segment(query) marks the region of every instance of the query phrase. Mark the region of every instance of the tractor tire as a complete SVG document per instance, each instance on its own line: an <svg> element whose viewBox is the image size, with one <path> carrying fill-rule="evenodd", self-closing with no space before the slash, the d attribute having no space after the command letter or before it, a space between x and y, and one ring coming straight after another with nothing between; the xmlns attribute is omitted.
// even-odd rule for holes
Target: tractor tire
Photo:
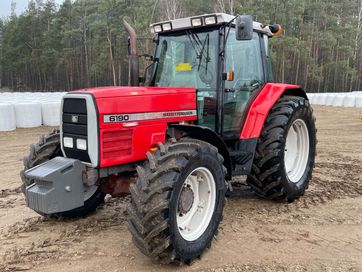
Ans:
<svg viewBox="0 0 362 272"><path fill-rule="evenodd" d="M128 224L134 243L142 253L164 264L174 263L181 264L189 264L196 258L200 258L204 250L210 247L213 239L217 232L219 224L222 218L226 189L225 175L227 170L223 165L223 158L218 152L217 148L205 142L192 139L184 138L177 142L175 140L167 145L159 144L159 148L154 154L147 152L148 159L143 167L137 166L138 179L130 188L132 200L128 210Z"/></svg>
<svg viewBox="0 0 362 272"><path fill-rule="evenodd" d="M251 173L248 177L247 182L255 191L258 196L265 198L275 200L285 200L291 202L303 195L309 184L314 166L316 151L316 135L315 118L313 115L313 111L308 100L302 97L290 96L285 96L280 98L270 111L265 123L257 145Z"/></svg>
<svg viewBox="0 0 362 272"><path fill-rule="evenodd" d="M30 152L28 156L24 157L24 170L21 171L20 174L22 181L22 191L25 192L25 188L35 182L34 181L26 178L24 175L25 171L38 165L54 158L58 156L63 156L60 145L60 135L59 130L53 130L52 132L46 135L41 136L38 143L30 145ZM54 214L48 215L51 217L62 218L72 218L83 217L87 215L96 210L97 207L104 202L105 195L98 186L96 191L84 202L84 206L79 207L72 210ZM44 214L40 214L43 216L49 216Z"/></svg>

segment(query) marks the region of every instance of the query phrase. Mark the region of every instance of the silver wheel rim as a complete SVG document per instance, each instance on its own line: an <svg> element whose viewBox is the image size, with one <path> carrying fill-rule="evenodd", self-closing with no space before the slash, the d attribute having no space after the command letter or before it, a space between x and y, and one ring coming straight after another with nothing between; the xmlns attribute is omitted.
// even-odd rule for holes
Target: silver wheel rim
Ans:
<svg viewBox="0 0 362 272"><path fill-rule="evenodd" d="M302 177L304 173L307 166L309 154L309 136L308 129L305 122L300 119L296 119L290 127L287 135L285 148L284 159L285 170L290 181L297 184Z"/></svg>
<svg viewBox="0 0 362 272"><path fill-rule="evenodd" d="M208 227L213 215L216 201L216 189L214 177L208 169L203 166L192 171L186 179L183 185L183 187L178 199L177 206L177 224L179 232L184 239L188 241L194 241L201 237ZM187 211L183 211L180 207L182 206L183 191L187 191ZM191 204L190 198L191 194L193 199Z"/></svg>

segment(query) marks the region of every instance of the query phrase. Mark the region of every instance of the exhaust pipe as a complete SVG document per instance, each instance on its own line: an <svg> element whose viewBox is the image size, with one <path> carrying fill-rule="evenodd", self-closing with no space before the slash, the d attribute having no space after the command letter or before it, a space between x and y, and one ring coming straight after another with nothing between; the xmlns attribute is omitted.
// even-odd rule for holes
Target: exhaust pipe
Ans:
<svg viewBox="0 0 362 272"><path fill-rule="evenodd" d="M129 85L132 86L139 86L139 61L137 53L137 36L135 31L124 19L123 21L125 29L129 35L130 48L129 53Z"/></svg>

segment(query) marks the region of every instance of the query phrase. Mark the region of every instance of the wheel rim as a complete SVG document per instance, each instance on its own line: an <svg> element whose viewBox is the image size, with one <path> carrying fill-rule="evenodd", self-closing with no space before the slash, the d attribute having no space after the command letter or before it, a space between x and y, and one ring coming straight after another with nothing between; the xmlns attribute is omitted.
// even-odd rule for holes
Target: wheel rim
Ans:
<svg viewBox="0 0 362 272"><path fill-rule="evenodd" d="M178 199L177 206L177 224L179 232L184 239L188 241L194 241L201 237L207 228L211 220L214 211L216 199L216 188L214 178L211 172L207 168L201 167L192 171L186 179Z"/></svg>
<svg viewBox="0 0 362 272"><path fill-rule="evenodd" d="M299 182L303 175L307 166L308 159L309 155L309 135L307 127L305 121L298 119L293 122L288 132L286 140L284 160L285 168L289 180L295 183Z"/></svg>

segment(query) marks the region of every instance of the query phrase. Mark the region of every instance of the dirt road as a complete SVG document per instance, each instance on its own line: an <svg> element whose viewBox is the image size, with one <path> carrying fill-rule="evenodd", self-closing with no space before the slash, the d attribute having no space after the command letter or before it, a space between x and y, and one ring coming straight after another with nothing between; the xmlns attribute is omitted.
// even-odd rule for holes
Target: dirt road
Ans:
<svg viewBox="0 0 362 272"><path fill-rule="evenodd" d="M23 130L7 133L0 133L0 271L162 271L166 270L177 271L362 271L362 123L358 121L362 114L362 110L325 107L316 107L319 144L315 172L309 189L304 197L292 204L270 202L253 197L228 199L220 232L211 249L206 252L201 259L190 266L181 267L163 266L153 262L139 253L133 245L127 229L125 211L129 199L108 199L104 207L91 216L84 219L60 221L44 219L25 206L23 197L18 188L20 184L18 173L22 167L22 158L30 143L36 142L39 135L46 132L49 128Z"/></svg>

